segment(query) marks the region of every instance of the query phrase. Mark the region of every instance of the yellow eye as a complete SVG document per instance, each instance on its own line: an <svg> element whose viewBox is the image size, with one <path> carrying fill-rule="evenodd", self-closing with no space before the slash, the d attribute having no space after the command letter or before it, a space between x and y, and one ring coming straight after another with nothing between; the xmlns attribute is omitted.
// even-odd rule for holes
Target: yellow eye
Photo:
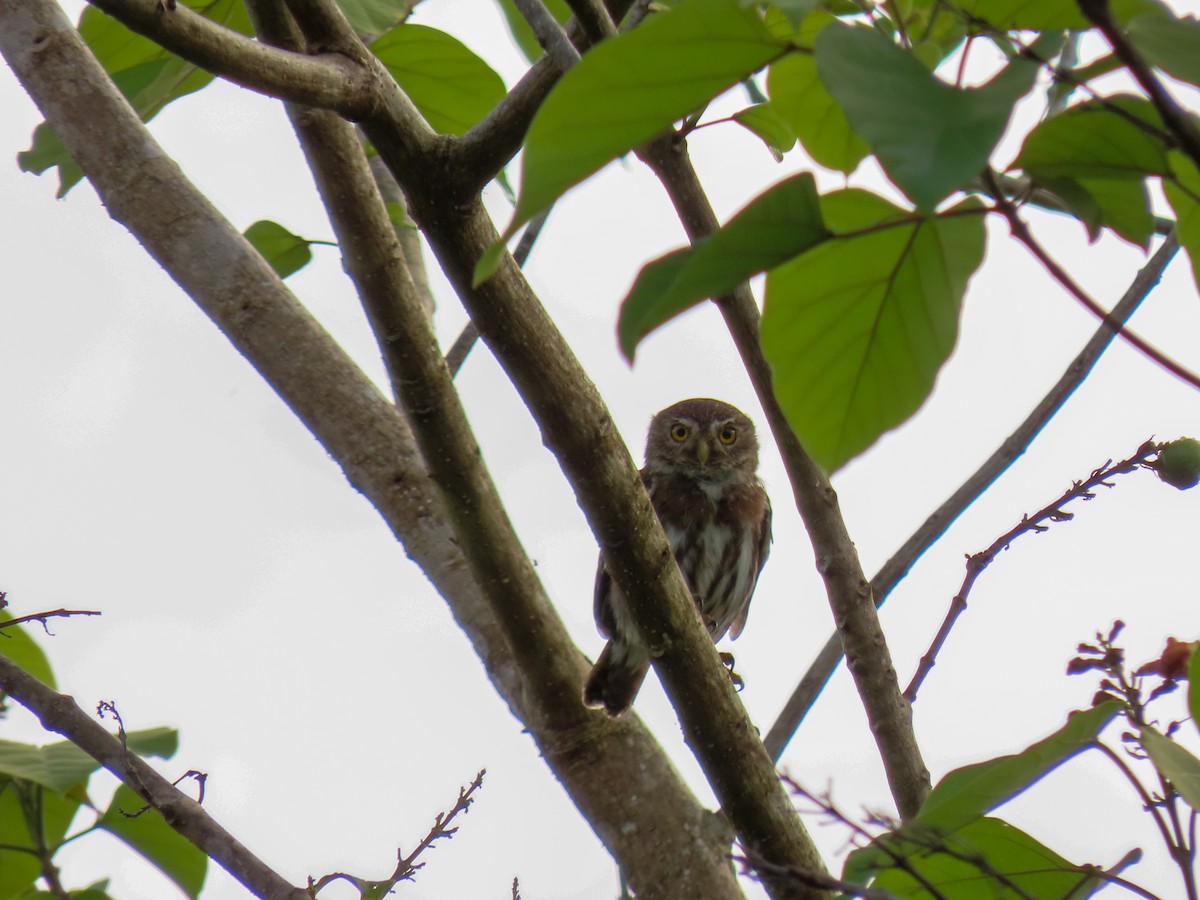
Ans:
<svg viewBox="0 0 1200 900"><path fill-rule="evenodd" d="M676 422L671 426L670 435L675 442L684 442L688 437L690 432L688 427L682 423Z"/></svg>
<svg viewBox="0 0 1200 900"><path fill-rule="evenodd" d="M718 437L722 444L731 445L737 440L737 429L731 425L725 425L719 432Z"/></svg>

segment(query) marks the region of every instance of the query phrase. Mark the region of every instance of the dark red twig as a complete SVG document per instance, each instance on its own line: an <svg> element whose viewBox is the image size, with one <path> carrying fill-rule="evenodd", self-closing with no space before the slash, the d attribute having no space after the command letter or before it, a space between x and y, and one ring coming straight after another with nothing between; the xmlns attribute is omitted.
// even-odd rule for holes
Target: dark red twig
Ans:
<svg viewBox="0 0 1200 900"><path fill-rule="evenodd" d="M1075 499L1091 500L1097 487L1112 487L1110 479L1115 476L1129 473L1144 467L1158 452L1160 445L1149 439L1131 457L1114 464L1110 461L1093 471L1087 479L1075 482L1065 493L1032 515L1025 515L1018 524L998 538L985 550L968 556L964 580L953 600L943 622L903 695L910 701L914 701L918 690L936 663L936 658L957 619L966 609L968 596L976 580L995 558L1017 538L1027 533L1039 533L1048 530L1049 523L1069 521L1075 516L1063 508Z"/></svg>
<svg viewBox="0 0 1200 900"><path fill-rule="evenodd" d="M47 634L51 634L48 627L47 619L52 617L97 616L103 614L99 611L85 610L70 610L61 608L56 610L32 614L0 622L0 632L11 627L31 621L37 621L41 623Z"/></svg>

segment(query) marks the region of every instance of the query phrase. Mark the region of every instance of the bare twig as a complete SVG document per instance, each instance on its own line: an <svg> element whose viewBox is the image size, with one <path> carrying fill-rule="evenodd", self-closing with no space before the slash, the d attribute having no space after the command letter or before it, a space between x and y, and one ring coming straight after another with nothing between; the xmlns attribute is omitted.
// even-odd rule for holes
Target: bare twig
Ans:
<svg viewBox="0 0 1200 900"><path fill-rule="evenodd" d="M1115 329L1120 337L1148 358L1192 387L1200 389L1200 376L1180 364L1120 323L1114 322L1110 313L1106 311L1085 291L1075 281L1048 253L1033 237L1028 227L1020 215L1015 204L1004 196L998 185L992 184L997 209L1008 222L1011 234L1037 258L1057 282L1094 316Z"/></svg>
<svg viewBox="0 0 1200 900"><path fill-rule="evenodd" d="M477 341L479 333L473 322L468 321L446 354L446 364L452 377L456 376ZM523 268L553 207L549 207L540 213L534 216L526 226L516 248L513 252L513 259L517 266Z"/></svg>
<svg viewBox="0 0 1200 900"><path fill-rule="evenodd" d="M852 883L823 873L776 865L747 856L733 855L732 860L743 867L743 872L753 872L770 875L777 878L789 878L812 887L828 891L837 891L846 896L863 898L863 900L900 900L896 895L888 891Z"/></svg>
<svg viewBox="0 0 1200 900"><path fill-rule="evenodd" d="M147 763L126 748L121 740L107 731L87 715L70 696L56 692L4 657L0 655L0 688L36 715L46 729L64 736L110 771L162 814L167 823L225 869L249 890L260 897L284 900L306 900L306 893L288 882L255 856L226 831L197 803L173 786Z"/></svg>
<svg viewBox="0 0 1200 900"><path fill-rule="evenodd" d="M1115 464L1110 461L1093 471L1088 478L1076 482L1062 495L1033 514L1024 516L1019 523L998 538L987 548L968 557L964 579L941 626L926 653L922 656L917 670L904 692L907 699L913 702L921 684L935 665L936 657L958 617L966 610L969 593L978 577L1002 551L1007 550L1013 541L1024 534L1045 532L1049 527L1048 523L1070 521L1074 514L1065 510L1065 506L1075 500L1091 500L1097 487L1112 487L1111 478L1143 468L1158 452L1160 446L1150 439L1142 444L1132 456Z"/></svg>
<svg viewBox="0 0 1200 900"><path fill-rule="evenodd" d="M921 525L888 560L875 575L871 583L875 603L882 604L921 556L944 534L949 527L1027 448L1083 381L1115 337L1115 329L1103 321L1089 341L1035 408L988 459L944 502ZM764 742L773 759L778 759L843 657L840 636L834 632L813 661L769 731ZM1113 322L1124 323L1158 283L1164 271L1179 249L1178 241L1172 231L1147 264L1140 270L1110 314Z"/></svg>
<svg viewBox="0 0 1200 900"><path fill-rule="evenodd" d="M96 616L102 615L101 611L61 609L28 615L0 622L0 631L15 626L32 621L37 621L41 623L47 634L51 634L46 620L53 617Z"/></svg>
<svg viewBox="0 0 1200 900"><path fill-rule="evenodd" d="M376 897L390 892L400 881L412 881L419 870L425 866L425 862L417 862L421 855L438 841L451 838L458 830L457 826L451 827L451 823L459 814L467 812L474 801L473 795L481 787L486 770L480 770L469 786L461 788L457 800L448 812L438 812L429 831L410 854L402 857L397 850L398 863L391 876L384 880L374 881L341 872L328 874L316 880L308 878L308 893L312 898L327 885L338 880L347 881L359 889L370 888ZM516 879L514 879L514 896L516 892Z"/></svg>

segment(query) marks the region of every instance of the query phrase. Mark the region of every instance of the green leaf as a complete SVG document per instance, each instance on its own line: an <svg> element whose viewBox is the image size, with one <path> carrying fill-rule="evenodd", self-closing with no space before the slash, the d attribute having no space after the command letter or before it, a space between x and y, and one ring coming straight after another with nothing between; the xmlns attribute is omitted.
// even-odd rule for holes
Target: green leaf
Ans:
<svg viewBox="0 0 1200 900"><path fill-rule="evenodd" d="M1149 175L1162 175L1168 172L1163 141L1129 119L1136 119L1157 127L1160 121L1150 101L1131 95L1117 95L1101 101L1089 101L1070 108L1060 115L1044 120L1028 136L1013 166L1037 176L1080 178L1128 178L1141 179Z"/></svg>
<svg viewBox="0 0 1200 900"><path fill-rule="evenodd" d="M461 135L475 125L504 98L506 91L503 81L495 71L457 39L436 29L420 25L402 24L393 28L370 45L370 49L382 62L433 128L441 133Z"/></svg>
<svg viewBox="0 0 1200 900"><path fill-rule="evenodd" d="M1200 86L1200 22L1193 17L1176 17L1168 12L1138 16L1129 23L1128 36L1135 46L1147 60L1174 78Z"/></svg>
<svg viewBox="0 0 1200 900"><path fill-rule="evenodd" d="M281 278L286 278L309 263L312 257L310 246L313 242L295 235L279 224L268 220L261 220L248 227L244 233L247 239L271 266Z"/></svg>
<svg viewBox="0 0 1200 900"><path fill-rule="evenodd" d="M79 801L44 789L37 785L0 777L0 847L33 848L43 845L52 849L60 845L80 806ZM36 858L25 852L0 849L0 897L13 897L19 895L34 883L41 871ZM34 820L41 832L38 839L31 835L26 810L31 811L40 807L41 817Z"/></svg>
<svg viewBox="0 0 1200 900"><path fill-rule="evenodd" d="M524 223L571 187L747 77L783 52L783 44L772 36L755 10L742 9L734 0L683 0L668 12L653 15L642 26L599 44L568 72L549 95L531 123L522 162L522 186L517 208L502 240L507 240Z"/></svg>
<svg viewBox="0 0 1200 900"><path fill-rule="evenodd" d="M500 6L513 39L523 54L530 63L537 61L544 52L537 38L525 19L511 0L498 0ZM566 0L543 0L544 4L560 25L566 23L572 15Z"/></svg>
<svg viewBox="0 0 1200 900"><path fill-rule="evenodd" d="M1188 684L1188 707L1194 727L1200 730L1200 652L1193 650L1189 661L1187 678Z"/></svg>
<svg viewBox="0 0 1200 900"><path fill-rule="evenodd" d="M1019 753L960 768L945 775L926 798L914 821L944 831L954 831L1018 795L1060 765L1089 747L1099 733L1119 711L1119 704L1109 702L1085 711L1072 713L1064 726L1050 736L1031 745Z"/></svg>
<svg viewBox="0 0 1200 900"><path fill-rule="evenodd" d="M771 102L752 105L734 114L732 119L760 138L777 161L782 160L783 154L791 150L796 142L796 136L786 121Z"/></svg>
<svg viewBox="0 0 1200 900"><path fill-rule="evenodd" d="M1200 173L1190 158L1182 152L1172 151L1169 155L1169 163L1173 177L1162 179L1163 190L1176 218L1176 230L1181 245L1186 251L1191 262L1194 281L1200 291Z"/></svg>
<svg viewBox="0 0 1200 900"><path fill-rule="evenodd" d="M53 688L56 684L54 675L44 651L30 635L23 624L0 630L0 655L2 655L45 684ZM10 621L13 617L8 610L0 611L0 622Z"/></svg>
<svg viewBox="0 0 1200 900"><path fill-rule="evenodd" d="M957 900L1027 900L1032 897L1081 899L1094 893L1106 883L1086 869L1072 863L1021 830L999 819L981 818L950 835L936 835L905 827L850 855L843 878L854 883L865 883L864 878L878 873L871 887L905 898L952 897ZM891 855L904 859L909 872L897 867Z"/></svg>
<svg viewBox="0 0 1200 900"><path fill-rule="evenodd" d="M1200 760L1184 747L1149 727L1142 727L1139 739L1142 746L1149 755L1158 773L1171 782L1182 798L1195 810L1200 811Z"/></svg>
<svg viewBox="0 0 1200 900"><path fill-rule="evenodd" d="M848 174L853 172L870 151L866 142L852 130L842 109L825 88L818 74L816 59L810 55L793 53L777 61L768 69L767 88L772 104L788 123L811 158L821 166Z"/></svg>
<svg viewBox="0 0 1200 900"><path fill-rule="evenodd" d="M357 35L368 43L377 36L394 27L408 15L407 4L395 2L395 0L338 0L338 4L342 9Z"/></svg>
<svg viewBox="0 0 1200 900"><path fill-rule="evenodd" d="M1080 11L1075 0L961 0L955 5L971 18L983 20L1003 31L1018 29L1023 30L1071 29L1082 30L1089 28L1089 23Z"/></svg>
<svg viewBox="0 0 1200 900"><path fill-rule="evenodd" d="M1087 228L1090 240L1094 242L1099 236L1101 228L1108 227L1119 236L1144 250L1148 248L1150 239L1154 232L1154 219L1147 187L1144 181L1131 179L1057 178L1039 178L1034 180L1036 186L1053 194L1068 212L1080 220Z"/></svg>
<svg viewBox="0 0 1200 900"><path fill-rule="evenodd" d="M850 189L822 197L821 209L827 226L839 237L821 244L768 273L761 343L773 370L775 391L792 427L813 456L828 470L835 470L913 414L930 394L937 372L956 344L960 306L968 279L982 261L985 239L981 204L971 199L940 216L924 217L905 212L871 193Z"/></svg>
<svg viewBox="0 0 1200 900"><path fill-rule="evenodd" d="M720 296L751 277L787 260L831 236L823 223L815 181L808 172L781 182L751 202L722 228L692 247L670 254L645 266L622 305L618 326L619 339L623 353L632 362L638 343L655 328L707 298Z"/></svg>
<svg viewBox="0 0 1200 900"><path fill-rule="evenodd" d="M962 91L937 79L920 61L874 29L837 24L825 28L815 40L817 70L828 91L841 105L852 128L867 141L894 183L922 210L930 211L950 194L980 174L1007 125L1014 103L1032 88L1039 67L1027 59L1015 59L987 85ZM1045 38L1039 41L1044 55L1050 42Z"/></svg>
<svg viewBox="0 0 1200 900"><path fill-rule="evenodd" d="M192 899L198 896L203 886L207 872L208 857L185 838L169 826L160 812L152 808L133 816L146 807L145 801L125 785L120 785L112 802L99 821L99 827L120 838L158 868Z"/></svg>
<svg viewBox="0 0 1200 900"><path fill-rule="evenodd" d="M0 773L34 783L62 793L87 780L100 764L76 745L65 741L41 747L4 740L0 740ZM155 728L129 733L126 738L128 747L137 754L169 758L177 748L178 734L173 728Z"/></svg>
<svg viewBox="0 0 1200 900"><path fill-rule="evenodd" d="M78 27L82 37L144 122L148 122L172 101L202 88L212 81L213 75L177 57L149 39L135 33L94 7L88 7L82 12ZM35 131L31 149L17 156L21 170L40 174L55 166L59 167L60 185L57 196L62 197L83 177L81 172L48 124L42 123ZM253 33L248 16L240 0L182 0L188 7L213 21L246 35Z"/></svg>

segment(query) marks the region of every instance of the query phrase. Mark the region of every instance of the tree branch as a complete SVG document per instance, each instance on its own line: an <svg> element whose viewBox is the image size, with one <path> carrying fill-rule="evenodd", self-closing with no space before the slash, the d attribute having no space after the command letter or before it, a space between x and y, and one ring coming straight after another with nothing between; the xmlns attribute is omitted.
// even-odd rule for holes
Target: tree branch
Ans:
<svg viewBox="0 0 1200 900"><path fill-rule="evenodd" d="M1077 481L1062 495L1032 515L1023 516L1020 522L995 540L984 550L968 556L963 582L952 600L950 608L932 643L921 659L917 671L903 693L910 703L915 701L918 690L935 665L936 658L957 619L967 609L967 599L976 580L1001 552L1008 549L1012 542L1024 534L1048 531L1048 523L1069 521L1074 515L1066 511L1065 506L1075 499L1091 500L1095 495L1094 489L1101 486L1112 487L1108 479L1116 475L1127 474L1143 467L1160 450L1153 440L1146 440L1134 455L1115 464L1107 462L1082 481Z"/></svg>
<svg viewBox="0 0 1200 900"><path fill-rule="evenodd" d="M871 726L897 808L904 817L915 815L931 784L913 732L911 710L900 693L898 681L868 583L838 507L836 494L824 472L808 455L786 421L773 390L770 371L758 339L759 313L748 286L744 286L717 301L751 378L778 445L793 488L796 503L808 531L841 641ZM682 144L670 134L651 141L639 153L664 185L692 241L711 234L719 225Z"/></svg>
<svg viewBox="0 0 1200 900"><path fill-rule="evenodd" d="M1112 14L1108 0L1077 0L1079 8L1087 19L1099 29L1113 48L1114 52L1144 90L1162 118L1164 124L1196 166L1200 168L1200 132L1192 116L1178 104L1130 41Z"/></svg>
<svg viewBox="0 0 1200 900"><path fill-rule="evenodd" d="M654 897L739 896L734 876L723 858L728 836L698 804L653 739L633 716L614 722L583 708L578 699L587 665L539 586L526 596L514 591L502 609L493 608L474 581L448 522L446 506L417 454L406 421L290 293L250 245L183 176L151 138L56 5L44 0L0 1L0 50L117 220L128 225L149 252L213 320L341 465L350 483L369 499L445 598L502 697L530 731L547 762L616 857L638 863L639 887ZM541 636L534 659L521 655L530 642L514 647L507 635L521 627ZM623 826L638 820L654 839ZM407 162L412 143L401 144L398 153Z"/></svg>
<svg viewBox="0 0 1200 900"><path fill-rule="evenodd" d="M182 4L166 4L158 0L97 0L93 5L121 22L133 31L150 38L168 50L209 71L256 92L318 107L336 109L354 120L373 114L379 106L376 86L362 65L337 53L310 55L289 52L265 45L205 18Z"/></svg>
<svg viewBox="0 0 1200 900"><path fill-rule="evenodd" d="M308 893L290 883L260 860L219 825L201 806L175 787L142 759L123 746L122 742L84 712L70 696L58 693L0 654L0 684L5 692L38 716L44 728L65 737L100 763L163 815L168 824L221 866L250 891L260 897L284 900L308 900ZM0 22L7 18L0 11Z"/></svg>
<svg viewBox="0 0 1200 900"><path fill-rule="evenodd" d="M1109 315L1111 322L1103 322L1054 385L1026 418L958 489L934 511L877 572L871 583L876 604L881 605L922 555L944 534L953 522L1017 460L1083 381L1115 337L1117 326L1123 325L1158 283L1179 248L1175 234L1171 232L1152 258L1137 274ZM773 759L777 761L843 657L840 636L835 632L828 640L799 683L772 726L764 742Z"/></svg>

